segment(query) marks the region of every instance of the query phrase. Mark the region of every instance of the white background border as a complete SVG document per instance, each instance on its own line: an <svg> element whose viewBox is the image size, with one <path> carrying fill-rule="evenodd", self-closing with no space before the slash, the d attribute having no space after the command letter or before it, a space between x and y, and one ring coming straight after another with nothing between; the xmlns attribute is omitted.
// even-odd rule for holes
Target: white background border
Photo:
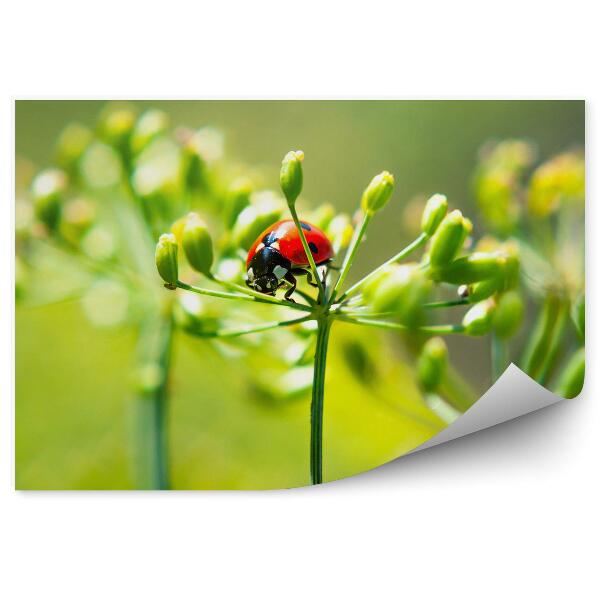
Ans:
<svg viewBox="0 0 600 600"><path fill-rule="evenodd" d="M598 598L600 389L596 372L598 321L593 307L598 294L598 210L593 199L598 164L592 163L598 131L598 36L591 3L581 1L425 2L346 2L223 1L210 3L105 0L101 3L23 0L4 4L0 18L2 169L1 268L0 523L0 594L6 599L187 598L487 598ZM587 99L588 214L588 376L584 396L487 431L411 456L370 473L316 489L261 493L14 493L13 454L12 205L13 103L14 97L285 98L583 98Z"/></svg>

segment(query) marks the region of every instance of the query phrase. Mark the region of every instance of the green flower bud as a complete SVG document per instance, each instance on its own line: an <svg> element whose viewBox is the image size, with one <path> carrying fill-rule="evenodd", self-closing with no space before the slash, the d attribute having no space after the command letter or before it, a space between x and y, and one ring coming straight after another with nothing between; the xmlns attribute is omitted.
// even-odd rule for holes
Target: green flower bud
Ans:
<svg viewBox="0 0 600 600"><path fill-rule="evenodd" d="M349 245L353 235L353 229L351 220L349 216L345 214L341 214L334 217L329 224L326 229L327 234L332 242L333 247L336 254Z"/></svg>
<svg viewBox="0 0 600 600"><path fill-rule="evenodd" d="M508 291L500 296L498 300L493 314L492 323L494 331L499 337L504 339L512 336L518 329L523 319L524 313L524 304L520 295L515 291Z"/></svg>
<svg viewBox="0 0 600 600"><path fill-rule="evenodd" d="M142 114L136 123L132 133L131 144L132 150L134 154L139 154L153 140L167 131L169 127L169 116L164 112L157 109L150 109Z"/></svg>
<svg viewBox="0 0 600 600"><path fill-rule="evenodd" d="M187 259L189 263L195 270L208 276L213 262L213 250L212 241L206 225L196 213L191 213L187 216L183 231L182 245Z"/></svg>
<svg viewBox="0 0 600 600"><path fill-rule="evenodd" d="M585 164L583 155L573 152L556 156L536 169L531 178L528 200L528 206L530 213L534 216L543 218L555 212L564 201L572 201L582 206L585 194Z"/></svg>
<svg viewBox="0 0 600 600"><path fill-rule="evenodd" d="M507 260L502 256L496 253L488 253L476 252L467 256L460 258L441 268L434 278L447 283L460 284L468 284L494 278L501 277Z"/></svg>
<svg viewBox="0 0 600 600"><path fill-rule="evenodd" d="M87 187L95 189L107 189L118 185L122 178L122 160L118 153L113 147L101 142L93 141L82 156L79 164L81 177Z"/></svg>
<svg viewBox="0 0 600 600"><path fill-rule="evenodd" d="M556 392L560 396L564 398L569 399L576 397L582 391L585 377L585 349L580 347L571 358L560 377Z"/></svg>
<svg viewBox="0 0 600 600"><path fill-rule="evenodd" d="M482 157L483 161L486 166L501 166L515 172L520 172L531 165L536 156L536 151L535 147L531 142L520 139L508 139L492 144L488 144L483 148Z"/></svg>
<svg viewBox="0 0 600 600"><path fill-rule="evenodd" d="M428 392L434 392L441 384L447 370L448 358L448 352L447 347L443 339L439 337L435 337L428 340L424 345L418 360L417 367L418 380L423 389Z"/></svg>
<svg viewBox="0 0 600 600"><path fill-rule="evenodd" d="M216 272L221 280L232 282L237 282L242 280L246 272L245 262L237 258L224 258L217 264Z"/></svg>
<svg viewBox="0 0 600 600"><path fill-rule="evenodd" d="M519 219L521 202L519 196L520 179L525 169L530 166L535 157L535 150L531 144L522 140L507 140L494 145L487 144L482 153L481 160L474 183L475 196L482 215L488 226L504 235L508 234L513 230Z"/></svg>
<svg viewBox="0 0 600 600"><path fill-rule="evenodd" d="M494 238L485 236L477 242L476 251L495 255L505 260L499 264L502 268L495 278L494 283L497 289L495 291L501 292L515 287L519 284L520 264L519 251L516 243L509 241L501 243ZM481 282L481 287L482 291L491 287L492 282ZM476 284L474 288L480 284Z"/></svg>
<svg viewBox="0 0 600 600"><path fill-rule="evenodd" d="M253 184L248 178L238 178L230 186L226 195L224 215L225 224L227 228L233 227L237 218L244 208L248 206L250 202L250 196L253 190Z"/></svg>
<svg viewBox="0 0 600 600"><path fill-rule="evenodd" d="M170 233L174 234L179 245L182 245L183 237L183 231L185 224L187 216L187 215L178 219L171 225L170 229Z"/></svg>
<svg viewBox="0 0 600 600"><path fill-rule="evenodd" d="M205 127L196 131L185 129L180 129L175 133L182 147L183 155L183 164L182 169L186 188L193 192L198 192L210 189L213 184L211 176L211 165L221 159L223 154L223 135L217 130L210 127Z"/></svg>
<svg viewBox="0 0 600 600"><path fill-rule="evenodd" d="M361 206L364 212L372 214L382 209L390 199L394 188L394 176L387 171L383 172L375 176L369 184L362 195Z"/></svg>
<svg viewBox="0 0 600 600"><path fill-rule="evenodd" d="M465 328L465 333L468 335L477 336L484 335L490 331L492 327L492 320L494 309L494 303L489 300L485 300L476 304L467 312L463 318L462 324Z"/></svg>
<svg viewBox="0 0 600 600"><path fill-rule="evenodd" d="M155 254L155 260L158 272L162 278L171 289L175 289L175 286L178 280L178 245L174 234L170 233L161 235L157 244Z"/></svg>
<svg viewBox="0 0 600 600"><path fill-rule="evenodd" d="M77 244L85 233L91 228L96 218L96 208L92 202L84 198L77 198L65 204L62 213L60 224L60 232L63 237L72 243Z"/></svg>
<svg viewBox="0 0 600 600"><path fill-rule="evenodd" d="M510 169L504 166L494 166L481 172L475 182L475 196L482 215L487 225L494 230L505 235L512 231L518 221L520 213L520 205L518 199L518 182L516 174Z"/></svg>
<svg viewBox="0 0 600 600"><path fill-rule="evenodd" d="M120 158L126 170L130 170L132 161L131 144L131 136L135 125L136 113L134 109L127 104L111 104L105 108L100 117L98 124L98 136L116 151Z"/></svg>
<svg viewBox="0 0 600 600"><path fill-rule="evenodd" d="M464 218L460 210L454 210L445 217L436 232L432 239L429 254L429 260L431 265L434 269L442 267L451 262L462 247L466 238L472 230L472 224L468 219Z"/></svg>
<svg viewBox="0 0 600 600"><path fill-rule="evenodd" d="M100 137L111 146L117 149L123 158L128 160L130 155L130 141L133 129L135 125L136 117L135 111L127 105L109 105L103 112L99 121L98 128Z"/></svg>
<svg viewBox="0 0 600 600"><path fill-rule="evenodd" d="M367 303L372 303L383 281L394 273L398 269L399 265L393 264L384 267L369 278L363 286L362 289L363 296Z"/></svg>
<svg viewBox="0 0 600 600"><path fill-rule="evenodd" d="M232 242L236 248L240 247L247 251L260 233L275 222L279 220L286 205L280 197L269 191L252 193L250 200L250 205L243 209L238 216L234 225L232 233Z"/></svg>
<svg viewBox="0 0 600 600"><path fill-rule="evenodd" d="M57 227L60 219L62 203L68 182L66 174L62 171L55 169L48 169L38 174L33 181L31 187L31 191L34 202L34 207L36 216L50 231L54 231Z"/></svg>
<svg viewBox="0 0 600 600"><path fill-rule="evenodd" d="M324 231L326 230L335 216L335 208L331 204L327 203L321 205L316 209L312 212L308 221L318 227Z"/></svg>
<svg viewBox="0 0 600 600"><path fill-rule="evenodd" d="M424 273L416 264L406 264L387 268L382 275L374 277L374 281L370 281L364 291L365 297L372 305L374 312L394 312L401 322L412 325L421 320L422 312L422 306L426 300L431 286Z"/></svg>
<svg viewBox="0 0 600 600"><path fill-rule="evenodd" d="M288 204L294 204L301 192L303 184L302 162L304 158L304 153L299 150L288 152L283 159L280 174L280 182L281 188L287 200Z"/></svg>
<svg viewBox="0 0 600 600"><path fill-rule="evenodd" d="M581 339L585 339L585 295L583 292L574 300L571 310L571 317L577 331Z"/></svg>
<svg viewBox="0 0 600 600"><path fill-rule="evenodd" d="M179 129L177 135L182 147L182 166L183 178L186 188L193 192L197 192L207 186L208 170L206 162L200 153L197 141L197 134L191 130L183 129Z"/></svg>
<svg viewBox="0 0 600 600"><path fill-rule="evenodd" d="M93 140L93 133L86 127L78 123L70 123L61 133L57 143L56 150L57 161L60 166L72 174L77 172L79 161Z"/></svg>
<svg viewBox="0 0 600 600"><path fill-rule="evenodd" d="M448 206L448 202L446 196L439 194L434 194L427 202L422 215L421 226L421 231L430 237L433 236L446 215Z"/></svg>
<svg viewBox="0 0 600 600"><path fill-rule="evenodd" d="M110 230L98 225L94 225L84 236L81 240L81 248L85 254L97 260L105 261L114 257L116 249L116 243L113 235Z"/></svg>
<svg viewBox="0 0 600 600"><path fill-rule="evenodd" d="M465 294L461 296L467 298L471 304L477 303L488 298L504 289L504 283L502 278L495 278L477 282L469 286L464 286L468 289Z"/></svg>
<svg viewBox="0 0 600 600"><path fill-rule="evenodd" d="M503 271L503 279L504 289L507 290L515 287L519 284L520 266L520 260L517 247L513 244L507 243L503 245L501 252L505 259Z"/></svg>

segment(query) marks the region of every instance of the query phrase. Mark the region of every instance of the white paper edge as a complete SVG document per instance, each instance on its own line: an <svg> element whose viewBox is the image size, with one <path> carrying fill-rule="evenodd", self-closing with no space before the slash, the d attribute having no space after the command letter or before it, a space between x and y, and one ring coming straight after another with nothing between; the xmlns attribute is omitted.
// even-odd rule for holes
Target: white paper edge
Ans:
<svg viewBox="0 0 600 600"><path fill-rule="evenodd" d="M549 391L531 378L515 365L511 363L505 371L489 390L462 415L441 432L413 450L409 454L473 433L548 406L563 399Z"/></svg>

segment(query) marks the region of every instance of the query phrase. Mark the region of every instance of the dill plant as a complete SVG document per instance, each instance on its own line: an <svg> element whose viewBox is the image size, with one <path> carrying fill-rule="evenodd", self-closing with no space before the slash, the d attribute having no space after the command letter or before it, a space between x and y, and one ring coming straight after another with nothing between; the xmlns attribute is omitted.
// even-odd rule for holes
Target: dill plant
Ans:
<svg viewBox="0 0 600 600"><path fill-rule="evenodd" d="M392 198L395 184L394 178L387 170L375 176L362 193L358 219L353 228L339 271L328 265L316 266L295 206L303 185L303 151L291 151L283 158L280 181L290 215L296 226L317 291L315 296L298 290L295 298L288 300L249 289L241 277L236 281L222 279L209 269L214 255L209 233L198 214L190 213L181 225L174 228L180 237L164 233L156 248L156 265L169 289L177 288L230 301L260 303L300 315L237 328L211 331L207 336L223 338L243 336L272 329L279 330L308 322L315 323L309 455L311 484L323 483L323 430L326 371L331 328L336 321L419 336L436 336L434 341L425 345L420 368L420 379L425 389L432 393L440 387L446 360L445 345L438 336L453 335L480 336L497 329L514 329L515 314L505 313L500 320L494 319L497 303L494 294L512 289L517 283L518 257L506 248L497 248L490 252L470 252L465 245L472 232L472 223L457 210L448 213L448 202L443 195L437 194L430 198L423 212L421 231L415 240L348 288L345 283L372 220ZM477 302L464 298L451 301L432 301L436 288L446 285L477 285L492 279L496 285ZM199 272L212 287L192 285L180 279L178 272L178 247L183 249L189 265ZM432 316L439 308L472 304L459 323L436 323ZM429 404L449 421L458 414L437 394ZM411 263L401 262L418 251L422 251L420 261ZM432 354L432 342L439 350L426 367L427 354Z"/></svg>

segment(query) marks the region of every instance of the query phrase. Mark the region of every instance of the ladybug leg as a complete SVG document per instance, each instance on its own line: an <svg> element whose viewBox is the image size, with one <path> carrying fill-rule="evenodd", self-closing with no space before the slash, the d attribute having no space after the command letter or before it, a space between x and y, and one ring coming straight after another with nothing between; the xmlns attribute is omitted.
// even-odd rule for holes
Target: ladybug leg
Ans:
<svg viewBox="0 0 600 600"><path fill-rule="evenodd" d="M318 283L317 285L313 280L312 276L312 272L306 269L300 268L296 268L298 269L293 269L293 272L298 275L306 275L306 277L307 283L313 287L318 287Z"/></svg>
<svg viewBox="0 0 600 600"><path fill-rule="evenodd" d="M284 296L285 300L295 303L295 302L291 297L294 292L295 292L297 283L296 279L289 270L284 277L285 281L289 283L290 285L289 289L285 292Z"/></svg>

